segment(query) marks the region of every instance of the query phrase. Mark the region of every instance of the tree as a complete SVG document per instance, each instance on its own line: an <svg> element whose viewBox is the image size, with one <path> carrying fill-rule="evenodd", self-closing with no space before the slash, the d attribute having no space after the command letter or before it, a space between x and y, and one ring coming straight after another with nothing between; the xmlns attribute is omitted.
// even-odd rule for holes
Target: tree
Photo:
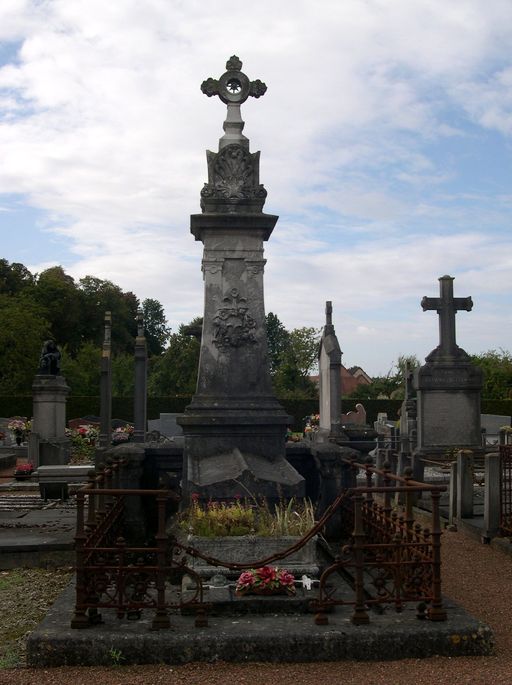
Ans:
<svg viewBox="0 0 512 685"><path fill-rule="evenodd" d="M147 298L142 303L142 308L144 316L145 333L147 342L148 356L158 355L162 354L169 339L171 329L167 327L167 322L163 308L159 301L155 299Z"/></svg>
<svg viewBox="0 0 512 685"><path fill-rule="evenodd" d="M512 357L511 353L500 348L500 351L492 350L471 356L472 363L481 368L484 374L484 382L482 394L486 399L503 399L512 397Z"/></svg>
<svg viewBox="0 0 512 685"><path fill-rule="evenodd" d="M194 394L196 387L200 348L200 332L202 328L202 319L200 326L198 317L187 325L181 325L178 333L170 335L168 348L159 358L153 358L148 381L148 394L153 396L179 394Z"/></svg>
<svg viewBox="0 0 512 685"><path fill-rule="evenodd" d="M6 259L0 259L0 293L10 295L16 295L29 286L33 286L35 282L35 278L27 268L22 263L14 263L10 264Z"/></svg>
<svg viewBox="0 0 512 685"><path fill-rule="evenodd" d="M274 389L277 395L281 397L291 396L316 397L317 389L315 385L308 377L317 362L318 351L320 336L320 330L312 327L303 327L292 330L288 335L288 342L282 354L280 362L273 378Z"/></svg>
<svg viewBox="0 0 512 685"><path fill-rule="evenodd" d="M85 341L73 356L66 346L62 349L61 370L64 377L71 390L71 395L76 396L97 396L100 392L100 376L101 348L97 345L90 341Z"/></svg>
<svg viewBox="0 0 512 685"><path fill-rule="evenodd" d="M16 296L0 295L0 316L4 324L0 329L0 394L30 394L33 380L38 368L40 354L43 342L50 337L49 323L45 318L43 309L30 298L23 295Z"/></svg>
<svg viewBox="0 0 512 685"><path fill-rule="evenodd" d="M87 276L79 280L79 287L81 291L83 300L82 318L81 316L83 336L101 346L104 335L104 316L106 311L110 311L112 315L112 349L114 353L133 352L134 346L134 340L137 333L136 319L138 306L138 298L131 292L124 293L120 287L107 280L103 280L92 276Z"/></svg>
<svg viewBox="0 0 512 685"><path fill-rule="evenodd" d="M274 376L283 360L285 352L290 343L290 334L276 315L270 312L266 317L266 331L269 356L270 374Z"/></svg>
<svg viewBox="0 0 512 685"><path fill-rule="evenodd" d="M71 354L75 354L82 342L81 317L81 311L82 299L73 278L65 273L61 266L56 266L43 271L39 276L33 291L35 300L43 310L51 328L51 335L59 345L67 345Z"/></svg>

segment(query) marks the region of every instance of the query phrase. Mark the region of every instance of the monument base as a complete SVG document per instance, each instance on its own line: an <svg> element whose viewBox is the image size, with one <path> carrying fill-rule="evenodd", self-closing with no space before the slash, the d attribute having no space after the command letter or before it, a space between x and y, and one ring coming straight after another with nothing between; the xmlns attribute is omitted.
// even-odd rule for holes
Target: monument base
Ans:
<svg viewBox="0 0 512 685"><path fill-rule="evenodd" d="M305 480L286 460L285 440L287 427L291 419L273 397L268 400L268 406L262 406L261 397L250 402L246 401L237 407L236 401L226 399L201 405L196 398L184 414L176 422L182 426L184 435L184 469L183 488L186 501L193 492L205 498L225 499L232 498L236 495L263 497L274 501L282 497L303 497L305 493Z"/></svg>

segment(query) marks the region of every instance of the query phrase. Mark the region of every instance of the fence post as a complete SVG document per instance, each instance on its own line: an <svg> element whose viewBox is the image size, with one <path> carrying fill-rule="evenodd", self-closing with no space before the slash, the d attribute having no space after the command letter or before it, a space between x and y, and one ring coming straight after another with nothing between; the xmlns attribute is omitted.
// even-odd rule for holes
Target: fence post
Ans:
<svg viewBox="0 0 512 685"><path fill-rule="evenodd" d="M457 457L457 469L458 473L457 484L457 519L473 518L473 452L469 450L459 450Z"/></svg>
<svg viewBox="0 0 512 685"><path fill-rule="evenodd" d="M152 631L171 627L165 600L166 555L166 549L168 538L165 528L165 512L167 497L166 493L162 493L157 494L158 520L158 530L155 538L158 550L157 555L156 585L157 591L157 610L151 626Z"/></svg>
<svg viewBox="0 0 512 685"><path fill-rule="evenodd" d="M442 604L441 585L441 540L440 515L439 508L441 493L437 490L431 491L432 505L432 529L431 533L432 543L432 589L433 597L432 604L428 612L430 620L435 621L444 621L447 617L446 612Z"/></svg>
<svg viewBox="0 0 512 685"><path fill-rule="evenodd" d="M364 579L364 553L363 544L365 536L362 515L363 495L358 493L354 497L354 530L353 535L354 541L353 550L355 566L355 582L356 602L351 622L357 625L366 624L370 623L368 614L365 608Z"/></svg>
<svg viewBox="0 0 512 685"><path fill-rule="evenodd" d="M499 453L490 453L485 456L485 473L484 496L484 531L483 538L486 543L498 533L500 527L501 513L500 479L501 473L501 461Z"/></svg>
<svg viewBox="0 0 512 685"><path fill-rule="evenodd" d="M450 472L449 495L449 523L453 524L457 517L457 501L458 479L458 468L457 461L455 461L450 464Z"/></svg>
<svg viewBox="0 0 512 685"><path fill-rule="evenodd" d="M83 490L79 490L76 495L77 507L77 521L75 538L76 560L76 598L74 615L71 621L71 629L85 628L89 626L89 621L86 612L86 608L85 604L86 600L85 573L84 563L85 559L85 552L84 548L87 537L84 525L84 514L85 496Z"/></svg>

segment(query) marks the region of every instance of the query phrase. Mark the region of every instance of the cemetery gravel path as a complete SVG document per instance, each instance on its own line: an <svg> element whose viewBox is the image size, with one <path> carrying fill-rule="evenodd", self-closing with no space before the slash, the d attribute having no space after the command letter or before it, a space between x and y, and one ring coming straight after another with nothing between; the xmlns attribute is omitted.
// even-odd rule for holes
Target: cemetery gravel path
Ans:
<svg viewBox="0 0 512 685"><path fill-rule="evenodd" d="M511 598L512 558L488 546L484 546L461 532L446 532L443 537L444 593L463 605L471 613L489 624L495 632L497 647L495 656L454 658L440 657L383 662L346 662L303 664L190 664L183 666L155 666L28 669L0 670L0 685L92 685L150 685L162 683L169 685L226 685L230 683L249 685L428 685L448 683L452 685L512 685L512 602Z"/></svg>

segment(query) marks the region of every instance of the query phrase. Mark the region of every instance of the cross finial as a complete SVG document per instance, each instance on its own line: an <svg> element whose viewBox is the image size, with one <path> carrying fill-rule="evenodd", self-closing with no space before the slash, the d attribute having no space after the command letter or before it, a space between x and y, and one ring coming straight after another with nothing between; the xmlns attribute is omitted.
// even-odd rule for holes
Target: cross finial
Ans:
<svg viewBox="0 0 512 685"><path fill-rule="evenodd" d="M421 301L422 311L436 310L439 316L439 333L440 341L438 347L427 356L426 361L449 361L457 358L465 360L468 356L456 343L455 313L459 310L471 311L473 304L471 297L461 298L454 298L453 293L453 277L446 275L439 278L440 286L440 297L436 298L424 297Z"/></svg>
<svg viewBox="0 0 512 685"><path fill-rule="evenodd" d="M250 81L248 77L241 71L242 61L234 54L226 63L226 72L218 79L208 78L201 85L201 91L209 97L218 95L222 102L227 103L227 115L224 127L225 135L219 140L219 149L230 143L237 143L249 148L249 140L241 134L245 124L241 117L240 106L250 96L258 98L266 93L267 87L261 80Z"/></svg>
<svg viewBox="0 0 512 685"><path fill-rule="evenodd" d="M326 301L326 306L325 310L326 318L326 325L328 326L332 325L332 301Z"/></svg>
<svg viewBox="0 0 512 685"><path fill-rule="evenodd" d="M138 309L136 318L137 322L137 336L139 337L143 337L144 335L144 316L143 311L142 309Z"/></svg>

